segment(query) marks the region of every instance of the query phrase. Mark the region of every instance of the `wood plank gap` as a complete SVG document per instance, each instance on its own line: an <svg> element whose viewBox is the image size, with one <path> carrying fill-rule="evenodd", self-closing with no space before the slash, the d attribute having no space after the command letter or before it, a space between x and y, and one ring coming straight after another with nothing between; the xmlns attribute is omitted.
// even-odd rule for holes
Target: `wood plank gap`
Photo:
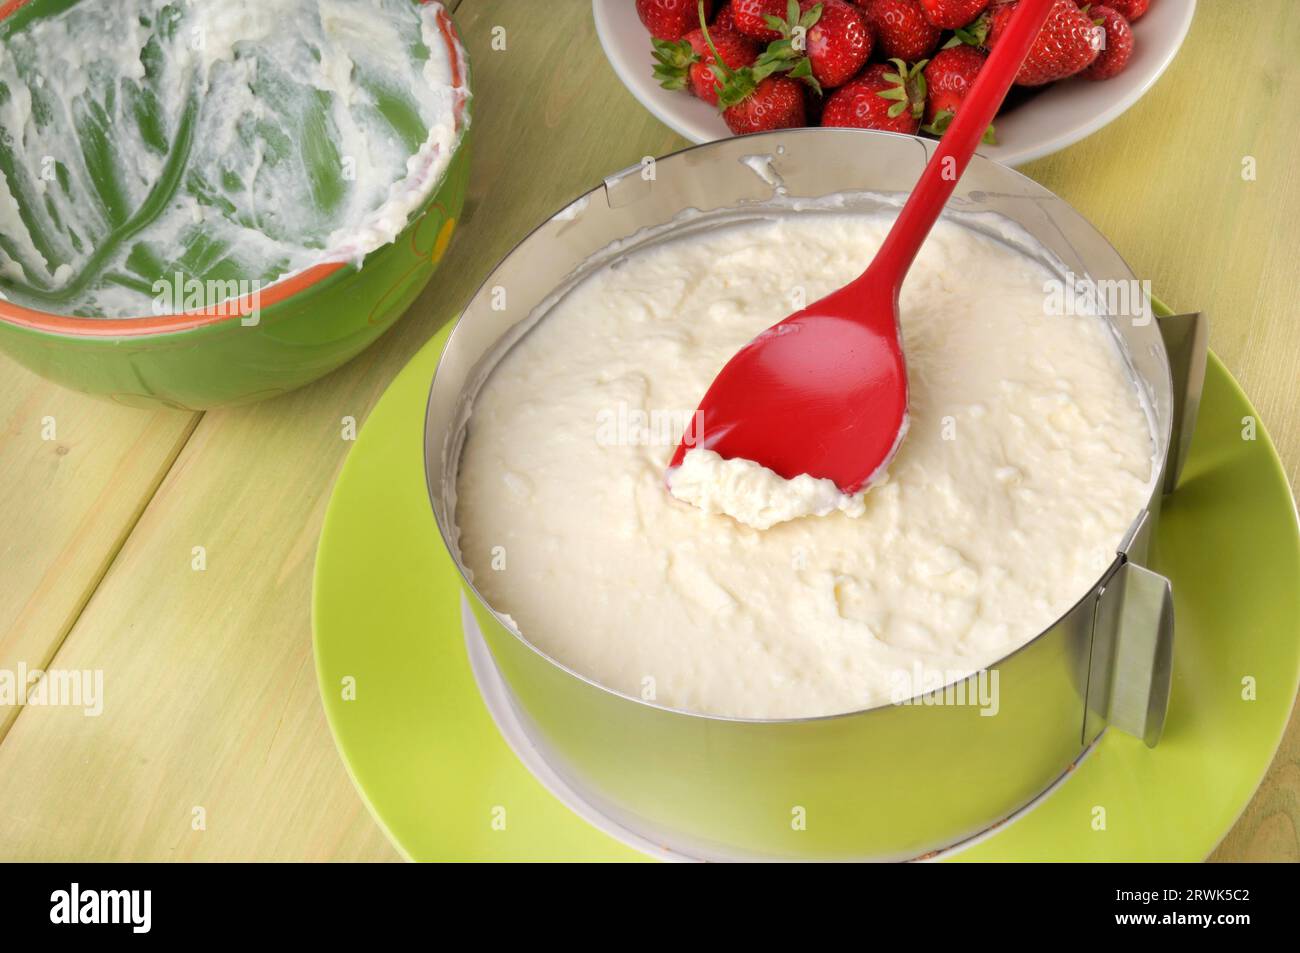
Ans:
<svg viewBox="0 0 1300 953"><path fill-rule="evenodd" d="M74 606L60 633L39 665L42 676L57 656L67 638L77 623L150 504L204 417L205 412L196 412L168 455L149 488L130 516ZM0 716L0 745L5 739L26 705L15 705ZM41 680L39 678L27 685L28 689Z"/></svg>

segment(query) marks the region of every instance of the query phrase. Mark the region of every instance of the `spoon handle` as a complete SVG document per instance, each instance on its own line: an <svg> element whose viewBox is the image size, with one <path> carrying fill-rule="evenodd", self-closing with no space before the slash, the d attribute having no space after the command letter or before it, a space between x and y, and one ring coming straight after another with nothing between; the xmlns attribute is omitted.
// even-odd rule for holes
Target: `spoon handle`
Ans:
<svg viewBox="0 0 1300 953"><path fill-rule="evenodd" d="M1017 8L944 134L876 257L861 280L891 282L896 300L908 270L925 239L939 216L1006 95L1056 0L1019 0Z"/></svg>

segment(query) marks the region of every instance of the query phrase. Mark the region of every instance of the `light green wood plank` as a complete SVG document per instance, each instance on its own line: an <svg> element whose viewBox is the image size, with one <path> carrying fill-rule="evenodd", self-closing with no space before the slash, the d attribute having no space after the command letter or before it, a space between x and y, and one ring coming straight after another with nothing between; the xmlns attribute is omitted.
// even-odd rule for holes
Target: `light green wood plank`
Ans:
<svg viewBox="0 0 1300 953"><path fill-rule="evenodd" d="M50 660L198 419L196 415L173 411L141 412L82 395L42 380L0 354L0 671L41 670ZM20 709L0 705L0 739L4 736Z"/></svg>

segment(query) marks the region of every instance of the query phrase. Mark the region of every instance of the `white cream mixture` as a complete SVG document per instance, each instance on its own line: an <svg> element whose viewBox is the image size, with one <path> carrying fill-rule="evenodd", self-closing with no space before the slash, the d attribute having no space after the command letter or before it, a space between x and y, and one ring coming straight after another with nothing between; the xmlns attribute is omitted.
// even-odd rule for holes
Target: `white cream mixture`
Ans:
<svg viewBox="0 0 1300 953"><path fill-rule="evenodd" d="M1110 331L1098 317L1047 315L1043 285L1054 275L1009 246L947 221L937 226L908 277L901 306L910 385L911 428L885 479L854 501L808 477L795 488L755 464L692 454L673 482L680 493L689 484L708 511L675 498L664 489L664 468L687 421L715 374L740 346L791 311L791 289L801 286L811 301L855 277L882 241L888 220L864 215L806 211L637 251L576 286L500 363L475 400L458 479L459 546L480 592L539 648L599 683L673 707L738 717L818 716L898 700L900 686L919 672L958 676L993 663L1052 623L1097 581L1150 492L1154 449L1147 416ZM758 530L718 511L738 508Z"/></svg>
<svg viewBox="0 0 1300 953"><path fill-rule="evenodd" d="M0 295L32 308L66 314L119 317L157 313L156 279L174 276L271 282L322 262L359 260L397 235L427 198L449 162L457 138L456 106L467 97L459 49L453 55L438 26L441 5L407 0L83 0L63 12L0 35Z"/></svg>

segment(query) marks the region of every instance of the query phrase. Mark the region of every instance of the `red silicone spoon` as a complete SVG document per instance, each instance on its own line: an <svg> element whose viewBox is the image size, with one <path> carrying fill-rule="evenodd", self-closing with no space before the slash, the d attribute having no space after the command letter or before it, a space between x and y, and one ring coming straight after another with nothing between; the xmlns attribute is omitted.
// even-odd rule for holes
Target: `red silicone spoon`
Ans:
<svg viewBox="0 0 1300 953"><path fill-rule="evenodd" d="M872 263L859 278L761 333L726 364L706 393L668 468L680 466L687 451L695 447L712 450L723 457L752 459L789 480L802 473L832 480L844 493L856 493L890 462L906 431L908 387L898 319L899 293L907 272L1001 104L1056 0L1022 0L939 144Z"/></svg>

